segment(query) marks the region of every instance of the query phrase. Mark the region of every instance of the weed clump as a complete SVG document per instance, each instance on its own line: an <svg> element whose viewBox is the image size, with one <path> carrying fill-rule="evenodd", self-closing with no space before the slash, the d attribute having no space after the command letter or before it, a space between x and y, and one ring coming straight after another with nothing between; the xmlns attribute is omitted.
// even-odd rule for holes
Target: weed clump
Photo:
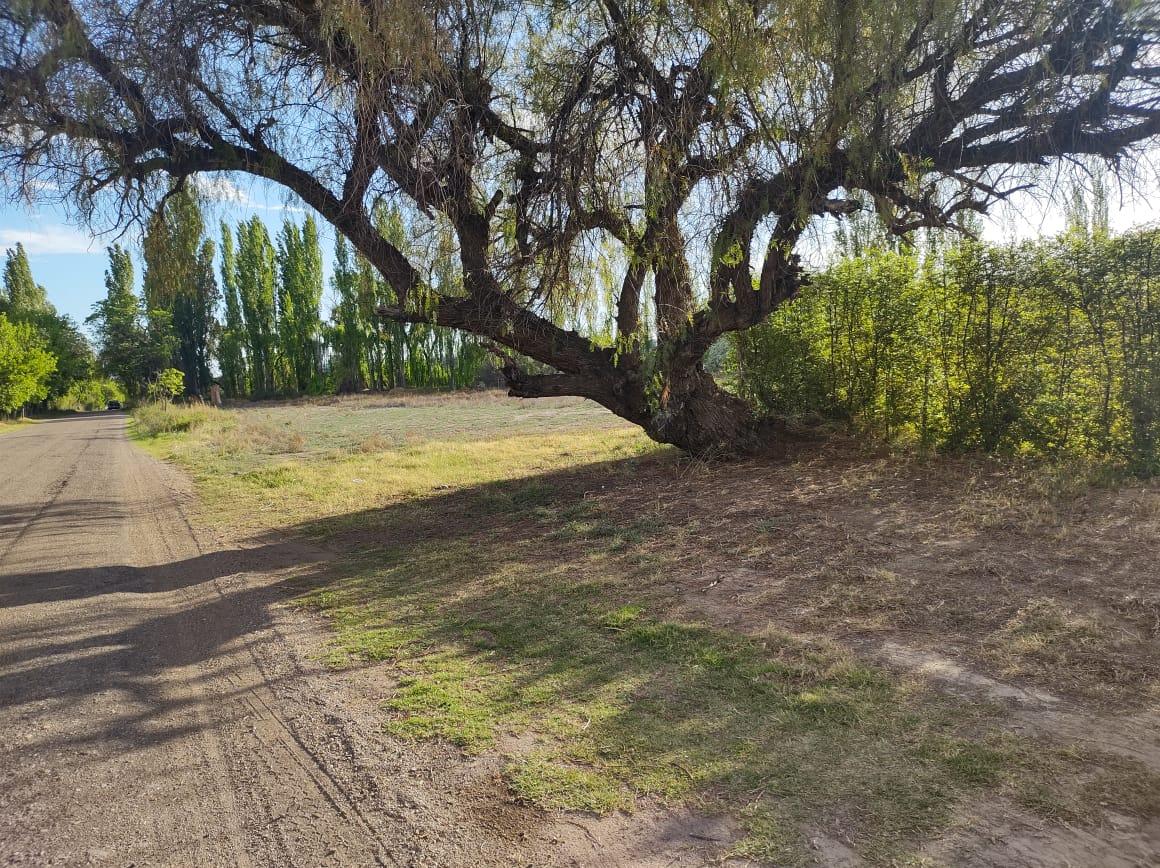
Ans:
<svg viewBox="0 0 1160 868"><path fill-rule="evenodd" d="M212 421L219 421L225 415L223 411L209 406L193 404L187 406L156 402L139 404L133 412L136 433L140 436L150 438L165 434L191 432Z"/></svg>

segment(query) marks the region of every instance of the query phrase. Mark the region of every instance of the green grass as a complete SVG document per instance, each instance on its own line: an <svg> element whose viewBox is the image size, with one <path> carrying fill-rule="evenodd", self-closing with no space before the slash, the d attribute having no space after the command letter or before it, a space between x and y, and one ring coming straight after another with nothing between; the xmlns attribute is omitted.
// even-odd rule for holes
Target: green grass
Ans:
<svg viewBox="0 0 1160 868"><path fill-rule="evenodd" d="M0 435L18 430L30 424L33 424L34 420L26 419L4 419L0 418Z"/></svg>
<svg viewBox="0 0 1160 868"><path fill-rule="evenodd" d="M133 411L134 434L141 438L155 438L161 435L190 432L210 423L221 425L226 417L222 412L206 405L180 405L155 402L139 404Z"/></svg>
<svg viewBox="0 0 1160 868"><path fill-rule="evenodd" d="M417 499L437 492L535 475L542 472L604 460L628 459L657 452L659 448L638 431L595 405L557 400L544 409L485 393L450 400L413 396L391 400L381 397L361 402L348 399L327 404L259 405L239 410L145 406L134 412L136 437L149 452L182 465L200 486L208 520L240 533L282 528L308 517L358 515L368 508ZM496 501L479 508L503 513L513 506L531 505L545 494L532 483L493 493Z"/></svg>
<svg viewBox="0 0 1160 868"><path fill-rule="evenodd" d="M881 865L908 858L973 800L1006 798L1049 819L1090 822L1101 801L1147 817L1157 804L1155 777L1128 763L1107 779L1080 773L1093 759L1005 731L1001 709L955 701L867 663L824 637L772 627L730 630L686 609L672 585L705 562L707 521L726 521L739 536L738 517L714 515L696 493L711 494L672 454L592 405L562 401L548 411L489 397L393 405L382 400L289 408L210 412L180 431L137 425L146 447L185 466L199 484L206 519L239 533L288 532L324 542L342 555L299 581L297 603L330 619L335 637L323 653L330 666L388 666L393 687L383 701L383 729L401 739L445 738L469 753L502 751L508 785L518 797L546 808L607 813L650 801L728 811L741 818L746 835L734 852L786 866L810 861L809 834L838 826L864 859ZM664 513L638 479L665 466L684 509ZM1012 626L1012 637L1043 633L1042 619ZM765 536L781 532L759 515L747 519ZM844 613L857 601L834 602Z"/></svg>

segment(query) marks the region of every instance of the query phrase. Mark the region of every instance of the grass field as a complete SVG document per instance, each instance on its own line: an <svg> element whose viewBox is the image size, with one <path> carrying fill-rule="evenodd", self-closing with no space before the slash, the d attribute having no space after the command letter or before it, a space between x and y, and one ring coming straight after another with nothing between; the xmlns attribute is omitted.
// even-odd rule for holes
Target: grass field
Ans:
<svg viewBox="0 0 1160 868"><path fill-rule="evenodd" d="M1052 468L978 459L921 459L833 443L804 447L783 462L699 463L657 445L594 405L570 400L519 402L488 393L469 396L338 399L224 411L143 408L136 432L147 448L187 469L199 487L204 520L239 538L291 533L341 553L323 572L304 579L294 603L329 617L335 636L325 653L332 667L374 664L391 672L382 725L401 739L447 738L469 753L501 752L510 790L542 808L606 812L653 804L685 804L738 816L745 831L732 852L782 864L809 863L819 834L875 863L938 861L939 846L971 847L999 810L1009 824L1109 831L1109 816L1152 824L1160 814L1160 754L1139 747L1140 732L1157 742L1152 713L1160 697L1160 598L1153 555L1160 526L1160 491L1142 483L1111 484L1084 468Z"/></svg>

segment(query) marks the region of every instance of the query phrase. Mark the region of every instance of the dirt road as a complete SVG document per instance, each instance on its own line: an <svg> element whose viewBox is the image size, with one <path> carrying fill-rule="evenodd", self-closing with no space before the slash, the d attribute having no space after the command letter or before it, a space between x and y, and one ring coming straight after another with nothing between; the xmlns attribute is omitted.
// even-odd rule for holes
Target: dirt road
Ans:
<svg viewBox="0 0 1160 868"><path fill-rule="evenodd" d="M327 711L286 648L287 638L269 616L270 578L309 554L280 544L226 552L204 543L186 519L178 480L126 440L124 415L97 414L39 423L0 438L0 863L135 865L393 864L388 817L368 802L368 781L360 781L339 725L308 731Z"/></svg>

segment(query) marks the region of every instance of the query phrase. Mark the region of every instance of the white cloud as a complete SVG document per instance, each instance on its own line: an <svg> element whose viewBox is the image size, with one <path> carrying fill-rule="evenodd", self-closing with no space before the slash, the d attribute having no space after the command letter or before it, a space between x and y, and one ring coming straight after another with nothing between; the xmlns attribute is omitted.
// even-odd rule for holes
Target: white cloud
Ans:
<svg viewBox="0 0 1160 868"><path fill-rule="evenodd" d="M201 195L209 200L237 206L246 209L300 213L305 212L306 208L282 203L270 204L266 201L257 199L228 178L218 175L214 176L197 175L191 181Z"/></svg>
<svg viewBox="0 0 1160 868"><path fill-rule="evenodd" d="M202 176L195 176L192 180L193 185L201 195L209 200L247 205L250 201L250 196L238 186L227 178L220 176Z"/></svg>
<svg viewBox="0 0 1160 868"><path fill-rule="evenodd" d="M37 228L0 228L0 249L14 246L20 242L30 255L53 254L84 254L98 251L101 247L91 235L64 225L54 225Z"/></svg>

